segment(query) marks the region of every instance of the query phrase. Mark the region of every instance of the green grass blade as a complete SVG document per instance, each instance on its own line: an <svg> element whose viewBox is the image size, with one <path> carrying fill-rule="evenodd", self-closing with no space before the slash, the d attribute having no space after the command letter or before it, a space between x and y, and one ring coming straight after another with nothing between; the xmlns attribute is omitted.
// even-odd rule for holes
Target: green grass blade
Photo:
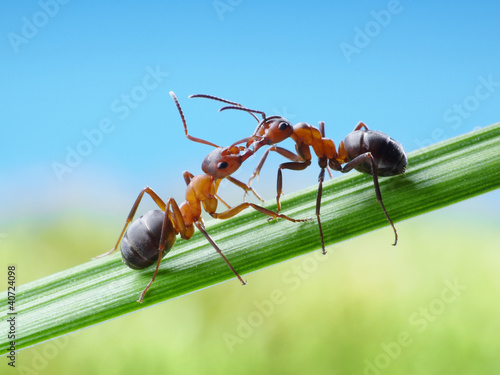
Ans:
<svg viewBox="0 0 500 375"><path fill-rule="evenodd" d="M200 234L196 233L190 241L178 241L172 252L164 259L157 278L142 304L135 302L152 275L153 267L138 272L123 266L119 253L90 262L18 287L16 299L16 350L21 349L44 341L229 279L235 283L239 283L220 257ZM500 123L417 151L409 155L409 168L405 175L382 179L380 184L385 205L392 219L397 222L493 190L500 187ZM248 212L229 220L208 222L206 227L237 271L242 275L311 251L321 251L316 222L295 224L287 221L268 222L264 216L256 212ZM325 183L321 210L326 245L330 245L381 227L386 227L388 247L393 242L393 234L376 200L371 177L352 172ZM317 185L283 198L283 213L295 218L314 217ZM0 355L5 355L11 341L7 337L7 292L0 294ZM276 206L271 202L266 206L274 210ZM334 248L330 248L330 256L334 256ZM241 288L242 293L252 285ZM103 251L96 249L96 255Z"/></svg>

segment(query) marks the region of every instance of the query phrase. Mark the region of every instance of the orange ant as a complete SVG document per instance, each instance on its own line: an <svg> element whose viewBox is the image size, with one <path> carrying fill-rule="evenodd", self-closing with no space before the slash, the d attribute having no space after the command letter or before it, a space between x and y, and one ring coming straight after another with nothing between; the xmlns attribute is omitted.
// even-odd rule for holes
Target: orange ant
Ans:
<svg viewBox="0 0 500 375"><path fill-rule="evenodd" d="M392 176L404 173L407 165L407 158L403 148L399 143L382 132L370 130L364 123L360 122L354 129L340 144L337 150L333 141L325 137L325 129L324 122L319 122L319 129L304 122L293 125L285 118L278 116L266 117L265 112L249 109L238 104L224 107L219 111L230 109L241 110L252 114L257 113L263 117L253 135L234 143L233 146L246 142L246 148L252 147L254 153L263 146L269 145L249 180L248 187L254 178L258 176L270 151L278 153L291 161L279 164L277 179L277 214L281 209L280 197L282 193L282 169L305 170L311 163L311 146L318 159L318 164L321 170L318 179L319 184L316 202L316 214L320 235L323 254L326 254L322 226L320 218L320 210L322 194L322 187L326 170L331 174L328 168L345 173L355 169L363 173L372 175L377 200L380 204L385 215L394 232L395 238L393 245L397 244L398 234L394 224L387 211L383 202L378 180L378 176ZM295 144L296 154L275 144L291 137ZM219 100L219 98L205 95L192 96Z"/></svg>
<svg viewBox="0 0 500 375"><path fill-rule="evenodd" d="M184 239L189 240L194 235L194 225L198 229L221 256L232 271L244 286L246 283L232 266L213 239L208 235L201 217L202 208L214 218L219 219L227 219L250 207L274 219L281 218L294 222L306 221L306 219L294 219L249 202L245 202L233 207L229 206L216 194L220 183L225 178L246 192L252 191L258 198L262 200L252 188L231 176L241 165L248 158L253 154L253 150L240 146L220 147L208 141L190 136L187 129L185 118L179 103L174 93L170 92L180 114L184 127L185 135L189 140L216 147L205 159L202 164L203 174L195 176L187 171L183 174L187 186L185 196L185 201L179 206L173 198L168 198L166 203L149 187L145 187L138 196L128 216L124 227L113 249L97 257L102 257L110 254L116 250L121 242L122 259L130 268L141 269L151 266L156 262L156 267L152 278L140 295L138 302L142 302L147 291L155 280L162 259L174 245L178 234ZM146 192L162 210L153 210L149 212L132 222L141 201ZM229 208L221 213L216 213L218 200ZM236 106L237 103L225 101Z"/></svg>

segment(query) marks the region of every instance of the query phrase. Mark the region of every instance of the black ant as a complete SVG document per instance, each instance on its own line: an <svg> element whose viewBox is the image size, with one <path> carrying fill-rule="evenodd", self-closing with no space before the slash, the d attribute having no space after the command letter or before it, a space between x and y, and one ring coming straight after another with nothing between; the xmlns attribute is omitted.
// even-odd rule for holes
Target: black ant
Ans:
<svg viewBox="0 0 500 375"><path fill-rule="evenodd" d="M195 176L186 171L183 175L187 185L184 202L179 206L173 198L168 198L166 203L149 187L145 187L138 196L128 216L124 227L113 249L99 257L108 255L115 251L121 242L122 259L127 266L134 269L141 269L151 266L156 262L156 267L152 278L140 295L138 302L142 302L145 294L155 279L162 259L174 245L178 234L184 239L190 239L194 233L194 225L198 229L221 256L232 271L244 286L246 283L235 270L206 230L201 216L202 208L214 218L219 219L227 219L250 207L274 219L281 218L294 222L306 221L306 219L297 220L269 210L253 203L245 202L233 207L228 206L217 194L220 182L225 178L247 192L251 191L260 199L252 188L231 176L241 165L248 158L253 154L253 150L240 146L220 147L208 141L190 136L187 129L185 118L179 103L174 93L170 92L180 114L184 127L186 137L192 141L216 147L204 160L202 164L203 174ZM151 197L161 210L151 210L132 223L133 218L145 193ZM215 213L219 200L229 208L221 213ZM234 105L238 103L225 101Z"/></svg>
<svg viewBox="0 0 500 375"><path fill-rule="evenodd" d="M261 170L270 151L275 151L291 161L279 165L277 179L277 214L281 209L280 197L282 193L282 169L305 170L311 163L311 146L318 159L318 164L321 169L318 179L319 183L316 204L316 215L319 228L323 254L326 253L320 216L322 189L325 173L328 168L345 173L355 169L363 173L372 175L377 200L380 204L387 219L394 231L395 239L393 245L397 245L398 233L383 203L378 180L378 176L392 176L404 173L407 165L407 157L401 144L380 131L369 130L367 126L361 122L341 141L337 151L334 141L325 137L324 121L319 123L319 129L304 122L293 125L285 118L278 116L265 117L264 112L246 108L240 105L232 105L221 108L220 111L234 109L259 114L264 118L259 123L253 135L232 144L246 143L247 148L251 146L254 153L263 146L270 145L262 157L249 181L248 187ZM290 137L295 143L296 154L284 148L275 145L280 142ZM199 95L196 97L205 97L210 99L219 100L215 97Z"/></svg>

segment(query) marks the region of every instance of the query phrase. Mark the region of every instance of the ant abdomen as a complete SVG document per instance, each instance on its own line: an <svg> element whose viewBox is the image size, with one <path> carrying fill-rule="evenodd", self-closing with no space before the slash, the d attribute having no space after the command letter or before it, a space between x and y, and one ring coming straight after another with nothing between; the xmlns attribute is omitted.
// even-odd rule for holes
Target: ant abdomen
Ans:
<svg viewBox="0 0 500 375"><path fill-rule="evenodd" d="M158 262L159 249L163 223L166 214L160 210L153 210L144 214L138 219L131 223L122 240L121 245L122 261L129 267L133 269L142 269L152 265ZM176 240L176 234L173 228L171 221L167 219L167 226L165 234L165 248L163 252L163 258L173 246Z"/></svg>
<svg viewBox="0 0 500 375"><path fill-rule="evenodd" d="M407 157L401 144L384 133L379 131L367 130L356 130L346 136L344 140L344 145L349 161L361 155L369 152L372 154L377 170L378 176L392 176L402 174L406 170L407 162ZM363 173L372 174L372 167L368 159L354 168Z"/></svg>

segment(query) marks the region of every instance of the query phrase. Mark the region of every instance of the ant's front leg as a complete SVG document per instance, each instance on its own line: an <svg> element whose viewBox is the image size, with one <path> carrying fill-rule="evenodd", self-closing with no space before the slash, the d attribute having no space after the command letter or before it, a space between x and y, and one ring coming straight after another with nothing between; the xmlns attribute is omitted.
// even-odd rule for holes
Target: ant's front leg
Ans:
<svg viewBox="0 0 500 375"><path fill-rule="evenodd" d="M299 171L304 170L311 164L311 160L305 160L301 162L290 162L284 163L279 166L277 177L277 194L276 198L277 202L277 213L280 213L281 207L280 198L282 194L282 170L285 169Z"/></svg>
<svg viewBox="0 0 500 375"><path fill-rule="evenodd" d="M253 188L248 185L247 185L241 181L234 178L230 176L229 176L225 178L229 179L228 180L245 191L245 193L244 198L249 191L251 191L261 202L265 202L264 201L260 196Z"/></svg>
<svg viewBox="0 0 500 375"><path fill-rule="evenodd" d="M305 160L298 155L284 148L273 145L266 150L249 180L248 185L249 187L254 178L259 176L261 170L268 156L270 151L274 151L283 156L289 160L293 162L302 162Z"/></svg>
<svg viewBox="0 0 500 375"><path fill-rule="evenodd" d="M242 211L250 207L274 219L280 218L288 220L292 222L304 222L312 219L294 219L282 214L277 213L261 206L249 202L245 202L233 207L232 207L225 211L221 213L209 212L212 217L218 219L227 219L232 217L236 215Z"/></svg>

